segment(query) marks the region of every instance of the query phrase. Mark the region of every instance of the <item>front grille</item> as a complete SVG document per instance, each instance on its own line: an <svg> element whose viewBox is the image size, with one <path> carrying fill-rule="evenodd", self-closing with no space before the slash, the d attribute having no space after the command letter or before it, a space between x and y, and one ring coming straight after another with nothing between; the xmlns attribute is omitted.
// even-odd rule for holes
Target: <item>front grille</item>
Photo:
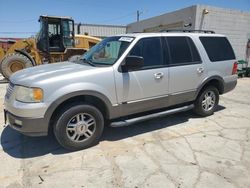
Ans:
<svg viewBox="0 0 250 188"><path fill-rule="evenodd" d="M9 99L13 92L14 88L14 84L10 82L9 82L7 90L5 97L8 99Z"/></svg>

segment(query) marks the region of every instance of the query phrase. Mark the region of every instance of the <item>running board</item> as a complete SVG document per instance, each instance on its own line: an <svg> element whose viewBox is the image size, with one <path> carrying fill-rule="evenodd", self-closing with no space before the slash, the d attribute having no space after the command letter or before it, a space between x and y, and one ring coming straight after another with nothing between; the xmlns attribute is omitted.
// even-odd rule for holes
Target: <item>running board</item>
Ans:
<svg viewBox="0 0 250 188"><path fill-rule="evenodd" d="M180 112L182 112L190 110L195 107L194 106L192 103L191 105L180 107L173 109L160 112L147 115L135 118L124 120L113 122L109 125L112 127L122 127L127 126L144 121L149 120L155 118L164 117L164 116Z"/></svg>

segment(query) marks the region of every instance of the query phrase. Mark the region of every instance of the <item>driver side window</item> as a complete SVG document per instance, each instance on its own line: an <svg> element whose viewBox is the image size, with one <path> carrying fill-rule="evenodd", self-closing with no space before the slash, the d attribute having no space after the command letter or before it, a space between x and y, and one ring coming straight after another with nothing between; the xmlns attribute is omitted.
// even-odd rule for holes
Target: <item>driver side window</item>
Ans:
<svg viewBox="0 0 250 188"><path fill-rule="evenodd" d="M144 61L144 65L143 68L154 68L164 66L162 54L162 50L161 41L160 37L152 37L148 38L144 38L139 40L132 49L129 54L129 55L134 56L139 56L143 57Z"/></svg>

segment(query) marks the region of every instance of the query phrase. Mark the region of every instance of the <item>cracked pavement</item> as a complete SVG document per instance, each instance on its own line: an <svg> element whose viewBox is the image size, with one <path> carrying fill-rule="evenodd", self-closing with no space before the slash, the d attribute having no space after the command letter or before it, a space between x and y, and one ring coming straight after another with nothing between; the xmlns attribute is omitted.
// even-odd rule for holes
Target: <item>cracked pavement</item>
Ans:
<svg viewBox="0 0 250 188"><path fill-rule="evenodd" d="M245 188L250 186L250 78L243 78L238 80L238 84L235 90L220 97L220 105L214 115L204 118L199 117L190 112L181 113L145 122L128 127L116 128L105 128L103 137L99 144L88 149L76 152L68 152L60 147L52 136L34 138L24 136L4 125L3 114L3 108L0 109L1 136L0 155L0 187L16 188L23 187L112 187L127 187L131 188L148 187L174 187L178 188L191 187L203 188L240 187ZM0 104L3 103L6 84L0 84Z"/></svg>

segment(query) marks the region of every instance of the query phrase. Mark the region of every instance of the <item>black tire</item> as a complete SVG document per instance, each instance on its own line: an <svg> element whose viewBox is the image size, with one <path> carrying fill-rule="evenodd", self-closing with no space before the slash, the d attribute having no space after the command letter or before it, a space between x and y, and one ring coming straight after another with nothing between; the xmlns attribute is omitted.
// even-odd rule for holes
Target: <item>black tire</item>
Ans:
<svg viewBox="0 0 250 188"><path fill-rule="evenodd" d="M31 67L33 66L31 61L30 60L30 59L23 55L19 53L12 53L7 55L2 59L1 64L1 72L4 77L8 79L13 73L23 69L26 68Z"/></svg>
<svg viewBox="0 0 250 188"><path fill-rule="evenodd" d="M96 144L101 136L103 131L104 125L104 119L102 113L95 107L91 105L83 104L75 104L77 105L66 106L65 110L62 111L58 116L57 120L56 120L53 128L54 134L57 140L60 144L62 146L67 149L72 151L77 150L84 149ZM76 125L77 118L79 114L85 114L85 118L89 117L94 119L95 124L95 128L89 126L91 128L88 128L83 122L84 126L79 123L79 126L74 126L76 131L72 131L68 130L71 124ZM92 129L92 135L87 138L85 135L87 133L88 136L90 134L86 132L84 133L85 128L88 130ZM72 140L75 134L79 134L78 135L83 134L83 135L80 136L78 141L76 140ZM77 130L82 131L80 134ZM83 117L82 120L80 121L83 121Z"/></svg>
<svg viewBox="0 0 250 188"><path fill-rule="evenodd" d="M199 93L199 94L196 100L195 101L194 106L195 104L194 111L195 113L201 116L209 116L213 114L219 102L219 93L217 88L213 86L209 86L205 88ZM205 100L206 96L204 95L208 94L207 96L211 95L210 96L210 100L207 99L208 103L204 102ZM213 100L211 96L213 96L212 94L214 94L214 103L213 106L210 102L211 99L211 101ZM203 101L204 103L202 104Z"/></svg>

